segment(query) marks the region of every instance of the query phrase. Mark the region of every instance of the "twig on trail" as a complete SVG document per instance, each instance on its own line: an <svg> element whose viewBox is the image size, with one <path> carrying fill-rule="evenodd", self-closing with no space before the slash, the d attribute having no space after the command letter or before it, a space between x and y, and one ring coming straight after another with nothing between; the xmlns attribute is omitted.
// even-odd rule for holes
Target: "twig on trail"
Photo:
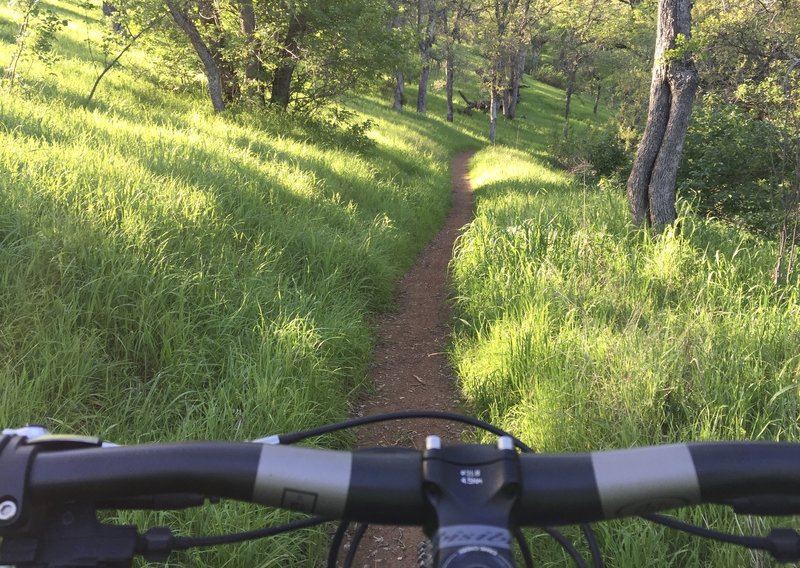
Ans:
<svg viewBox="0 0 800 568"><path fill-rule="evenodd" d="M435 353L430 353L427 355L428 357L444 355L447 353L445 352L433 352Z"/></svg>
<svg viewBox="0 0 800 568"><path fill-rule="evenodd" d="M413 375L413 376L420 384L425 385L426 385L425 381L418 376L417 375Z"/></svg>

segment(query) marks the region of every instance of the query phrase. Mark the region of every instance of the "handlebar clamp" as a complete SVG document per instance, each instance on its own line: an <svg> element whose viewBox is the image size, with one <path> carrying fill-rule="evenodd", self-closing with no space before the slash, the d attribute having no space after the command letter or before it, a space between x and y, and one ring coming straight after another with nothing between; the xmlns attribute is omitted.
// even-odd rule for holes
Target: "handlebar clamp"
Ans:
<svg viewBox="0 0 800 568"><path fill-rule="evenodd" d="M37 447L26 443L27 438L19 435L3 435L0 439L0 469L4 472L0 479L0 530L4 533L24 527L27 522L26 491L31 464L38 449Z"/></svg>
<svg viewBox="0 0 800 568"><path fill-rule="evenodd" d="M510 513L519 495L521 477L518 456L512 445L502 438L497 448L479 445L455 446L442 448L437 440L430 441L423 455L423 479L425 497L436 512L437 527L425 527L426 532L437 544L433 549L439 552L434 560L436 566L482 566L503 568L513 566L511 551L512 537L508 521Z"/></svg>

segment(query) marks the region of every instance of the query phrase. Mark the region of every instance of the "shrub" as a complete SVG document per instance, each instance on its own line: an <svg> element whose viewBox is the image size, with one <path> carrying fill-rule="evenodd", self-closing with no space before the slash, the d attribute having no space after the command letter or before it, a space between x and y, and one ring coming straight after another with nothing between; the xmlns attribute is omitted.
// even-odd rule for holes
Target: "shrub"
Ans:
<svg viewBox="0 0 800 568"><path fill-rule="evenodd" d="M711 97L707 97L694 111L686 141L683 161L679 172L678 190L685 198L695 201L699 212L727 220L759 232L771 232L780 221L782 213L781 197L777 189L776 172L780 171L778 151L779 134L772 125L762 120L754 113L738 106Z"/></svg>
<svg viewBox="0 0 800 568"><path fill-rule="evenodd" d="M550 86L560 89L564 89L566 85L564 74L549 63L541 63L535 72L535 79Z"/></svg>
<svg viewBox="0 0 800 568"><path fill-rule="evenodd" d="M577 138L571 133L565 138L560 135L553 135L553 142L548 149L559 165L571 170L588 168L595 177L616 177L629 170L631 162L630 154L625 150L625 145L618 132L608 125L604 128L594 129L582 138Z"/></svg>

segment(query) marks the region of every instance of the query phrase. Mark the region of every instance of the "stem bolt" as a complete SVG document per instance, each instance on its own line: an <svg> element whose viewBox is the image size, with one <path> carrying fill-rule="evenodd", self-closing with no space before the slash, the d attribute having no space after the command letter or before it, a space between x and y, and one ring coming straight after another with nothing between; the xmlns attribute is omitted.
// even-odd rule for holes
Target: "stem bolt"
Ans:
<svg viewBox="0 0 800 568"><path fill-rule="evenodd" d="M437 450L441 449L441 438L435 435L431 435L426 437L426 441L425 442L427 450Z"/></svg>
<svg viewBox="0 0 800 568"><path fill-rule="evenodd" d="M508 436L500 436L497 441L497 448L502 451L514 450L514 442L512 438Z"/></svg>
<svg viewBox="0 0 800 568"><path fill-rule="evenodd" d="M17 514L18 509L15 502L11 500L7 500L0 503L0 521L8 521L14 518Z"/></svg>

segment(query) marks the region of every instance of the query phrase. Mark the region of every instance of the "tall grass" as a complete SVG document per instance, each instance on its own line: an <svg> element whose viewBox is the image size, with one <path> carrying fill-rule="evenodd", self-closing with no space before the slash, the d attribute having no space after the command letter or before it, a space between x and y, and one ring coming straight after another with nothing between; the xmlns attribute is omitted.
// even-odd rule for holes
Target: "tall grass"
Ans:
<svg viewBox="0 0 800 568"><path fill-rule="evenodd" d="M347 417L356 391L362 389L372 344L370 313L391 308L394 282L440 225L449 205L449 158L456 149L477 145L473 137L438 120L387 111L385 103L364 96L350 103L357 120L372 120L371 145L337 125L245 108L213 116L203 95L164 91L152 78L155 73L145 55L134 50L105 80L91 105L83 104L97 70L84 39L99 34L98 11L63 1L52 6L71 23L58 37L62 60L50 70L31 60L21 67L21 87L0 99L0 425L40 422L55 431L93 434L122 443L193 439L245 439L304 428ZM271 542L225 547L178 556L174 566L259 566L314 565L320 560L326 535L319 531ZM258 527L287 516L225 503L206 512L134 518L147 524L175 517L180 533L214 534ZM10 60L14 31L9 8L0 8L0 65Z"/></svg>
<svg viewBox="0 0 800 568"><path fill-rule="evenodd" d="M541 452L583 451L673 442L725 439L797 440L800 436L798 379L800 375L800 313L797 282L777 287L769 280L776 253L774 244L711 221L701 220L684 206L677 227L657 237L630 227L623 191L611 185L585 185L554 171L530 153L492 147L479 153L471 166L479 204L476 218L462 238L452 267L461 323L452 352L467 398L479 414L515 432ZM602 546L610 566L748 565L753 562L749 553L679 536L637 520L601 525ZM738 532L763 532L761 523L747 518L735 520L725 510L705 509L686 517ZM559 565L564 555L539 539L544 565Z"/></svg>

